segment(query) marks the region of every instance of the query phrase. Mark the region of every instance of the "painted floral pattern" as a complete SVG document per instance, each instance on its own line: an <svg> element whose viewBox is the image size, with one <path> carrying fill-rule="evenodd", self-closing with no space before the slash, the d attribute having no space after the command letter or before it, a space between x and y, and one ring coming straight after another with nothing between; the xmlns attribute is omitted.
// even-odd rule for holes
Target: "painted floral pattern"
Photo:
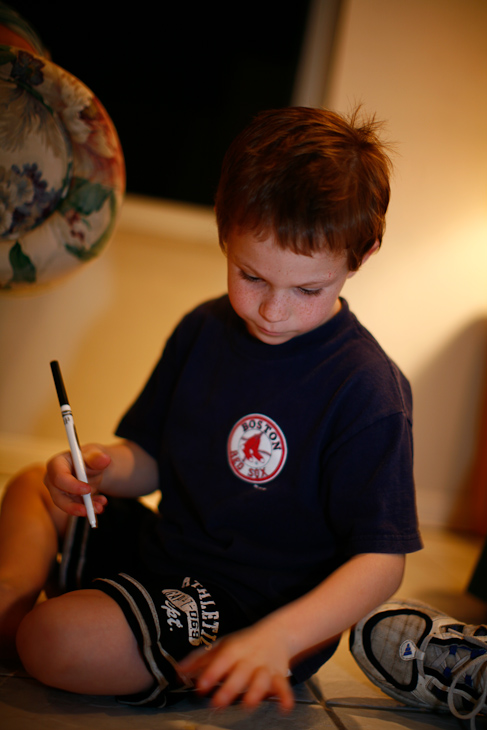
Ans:
<svg viewBox="0 0 487 730"><path fill-rule="evenodd" d="M72 270L78 265L95 257L101 252L112 234L124 192L125 178L123 155L115 129L103 106L88 88L72 75L45 59L20 49L0 45L0 292L48 282Z"/></svg>
<svg viewBox="0 0 487 730"><path fill-rule="evenodd" d="M60 196L55 191L47 189L46 181L41 178L42 173L38 169L35 162L31 165L25 164L21 170L15 164L9 169L0 166L0 237L11 238L17 231L32 229L53 212Z"/></svg>

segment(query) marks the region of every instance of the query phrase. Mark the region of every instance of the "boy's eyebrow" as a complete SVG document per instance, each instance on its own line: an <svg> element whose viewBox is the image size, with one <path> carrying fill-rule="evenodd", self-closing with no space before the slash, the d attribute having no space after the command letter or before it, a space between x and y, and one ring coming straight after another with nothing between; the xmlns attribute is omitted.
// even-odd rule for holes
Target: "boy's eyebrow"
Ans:
<svg viewBox="0 0 487 730"><path fill-rule="evenodd" d="M326 286L328 284L333 283L338 276L339 272L337 270L330 275L328 279L321 279L314 281L303 283L297 284L292 285L297 288L317 288ZM239 261L238 257L234 256L234 262L240 269L245 269L250 272L257 278L266 279L258 271L254 269L252 265Z"/></svg>

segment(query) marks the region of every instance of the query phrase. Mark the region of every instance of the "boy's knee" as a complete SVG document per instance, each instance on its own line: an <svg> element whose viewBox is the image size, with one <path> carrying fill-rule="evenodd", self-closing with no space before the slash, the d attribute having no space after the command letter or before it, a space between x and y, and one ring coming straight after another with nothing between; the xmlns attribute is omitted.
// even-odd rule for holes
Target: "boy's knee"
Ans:
<svg viewBox="0 0 487 730"><path fill-rule="evenodd" d="M62 619L55 605L55 601L50 600L39 604L29 613L25 617L22 621L17 632L16 642L18 655L26 671L33 677L46 684L53 686L57 685L56 679L63 671L62 663L66 656L65 634Z"/></svg>
<svg viewBox="0 0 487 730"><path fill-rule="evenodd" d="M27 488L45 490L44 484L45 468L44 464L32 464L14 475L7 484L5 490L5 495L9 492Z"/></svg>
<svg viewBox="0 0 487 730"><path fill-rule="evenodd" d="M34 464L17 473L7 484L2 503L2 509L16 509L25 512L28 507L35 509L40 508L49 515L59 538L64 536L68 521L68 515L55 505L45 484L46 468L44 464Z"/></svg>

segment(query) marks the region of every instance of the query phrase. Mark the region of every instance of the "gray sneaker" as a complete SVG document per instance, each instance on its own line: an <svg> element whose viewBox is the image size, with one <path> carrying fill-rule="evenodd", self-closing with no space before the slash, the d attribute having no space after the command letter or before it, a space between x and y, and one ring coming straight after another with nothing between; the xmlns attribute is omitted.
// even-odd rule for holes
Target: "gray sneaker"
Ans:
<svg viewBox="0 0 487 730"><path fill-rule="evenodd" d="M471 720L471 727L475 728L475 715L486 711L487 681L487 626L472 626L459 622L443 613L422 603L412 602L391 602L383 604L359 622L352 630L350 636L350 650L358 665L371 681L388 695L407 705L435 710L448 709L457 718Z"/></svg>

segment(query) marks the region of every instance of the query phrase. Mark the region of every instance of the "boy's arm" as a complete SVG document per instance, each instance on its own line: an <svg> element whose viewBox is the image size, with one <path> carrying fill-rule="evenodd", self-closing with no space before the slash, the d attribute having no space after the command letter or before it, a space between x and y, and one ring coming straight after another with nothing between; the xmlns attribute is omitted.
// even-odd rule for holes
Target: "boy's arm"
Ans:
<svg viewBox="0 0 487 730"><path fill-rule="evenodd" d="M222 683L213 696L213 705L226 706L244 692L244 704L255 708L266 696L277 695L283 709L291 709L294 703L292 691L287 677L289 668L314 651L330 642L342 632L353 625L370 611L390 597L399 587L403 575L405 559L403 555L379 554L361 554L352 558L309 593L272 613L252 626L225 638L211 650L193 653L181 663L182 674L197 677L196 686L200 692L207 693Z"/></svg>
<svg viewBox="0 0 487 730"><path fill-rule="evenodd" d="M81 448L88 478L89 486L79 481L73 474L73 465L70 452L65 452L52 458L46 466L45 484L48 489L55 504L70 515L86 516L86 511L81 496L91 491L95 513L101 513L107 501L105 495L135 498L155 491L158 487L158 473L157 462L143 449L133 442L126 440L111 445L101 446L97 444L90 444Z"/></svg>

